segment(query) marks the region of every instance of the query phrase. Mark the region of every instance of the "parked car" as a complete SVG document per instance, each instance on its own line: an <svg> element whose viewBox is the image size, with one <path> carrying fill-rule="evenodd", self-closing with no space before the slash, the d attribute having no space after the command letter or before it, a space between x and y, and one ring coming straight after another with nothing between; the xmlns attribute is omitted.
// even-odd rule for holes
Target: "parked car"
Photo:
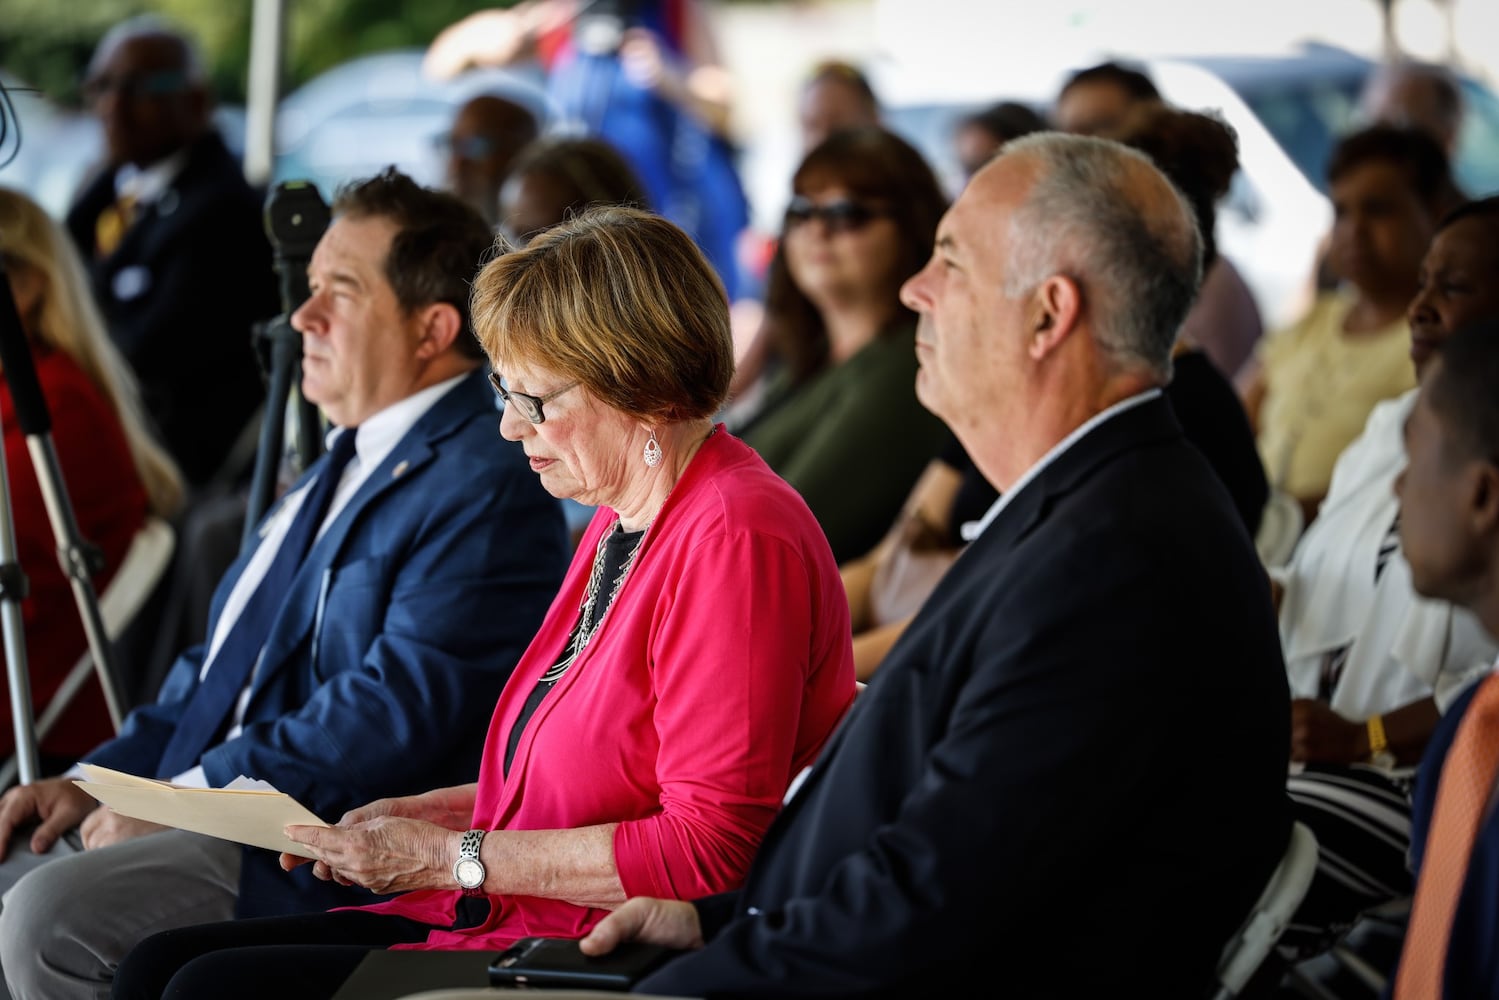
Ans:
<svg viewBox="0 0 1499 1000"><path fill-rule="evenodd" d="M356 58L327 71L287 95L278 107L273 180L311 179L327 198L341 182L375 173L393 164L420 182L433 186L442 184L444 161L433 143L450 125L458 108L473 96L489 92L515 101L530 109L544 128L555 117L538 74L500 69L475 70L441 83L421 74L422 49L401 49Z"/></svg>
<svg viewBox="0 0 1499 1000"><path fill-rule="evenodd" d="M1220 249L1240 267L1270 328L1293 321L1303 306L1317 245L1333 221L1325 180L1326 161L1337 138L1357 125L1358 96L1375 63L1353 53L1315 43L1289 55L1217 57L1200 55L1138 60L1169 102L1188 109L1216 111L1239 134L1241 169L1218 214ZM1018 100L1046 114L1053 98L1074 67L1062 65L1044 73L1008 66L976 67L971 73L934 72L881 60L870 67L888 125L922 149L950 191L955 193L963 180L950 140L961 117L999 100ZM1469 105L1454 169L1460 184L1473 196L1499 191L1499 97L1476 80L1462 80ZM784 206L786 178L794 165L781 162L768 171L759 163L749 168L758 178L751 196Z"/></svg>

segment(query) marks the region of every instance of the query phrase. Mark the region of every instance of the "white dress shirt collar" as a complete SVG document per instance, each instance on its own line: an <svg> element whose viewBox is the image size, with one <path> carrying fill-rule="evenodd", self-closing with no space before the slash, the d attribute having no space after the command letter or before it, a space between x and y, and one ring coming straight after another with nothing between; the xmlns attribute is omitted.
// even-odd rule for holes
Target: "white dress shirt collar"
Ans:
<svg viewBox="0 0 1499 1000"><path fill-rule="evenodd" d="M132 197L137 205L146 205L159 199L175 180L185 166L189 153L189 149L183 149L143 169L128 163L117 169L115 176L115 190L117 198Z"/></svg>
<svg viewBox="0 0 1499 1000"><path fill-rule="evenodd" d="M441 396L454 387L470 373L466 372L428 387L404 398L369 417L356 428L355 451L360 468L371 471L387 457L396 445ZM338 435L346 432L345 428L332 428L327 439L330 444Z"/></svg>
<svg viewBox="0 0 1499 1000"><path fill-rule="evenodd" d="M1051 449L1037 462L1021 475L1009 489L1003 492L980 520L963 524L960 531L965 542L970 542L979 537L1013 499L1048 466L1091 431L1108 420L1137 406L1161 396L1162 389L1152 388L1116 403L1087 420Z"/></svg>

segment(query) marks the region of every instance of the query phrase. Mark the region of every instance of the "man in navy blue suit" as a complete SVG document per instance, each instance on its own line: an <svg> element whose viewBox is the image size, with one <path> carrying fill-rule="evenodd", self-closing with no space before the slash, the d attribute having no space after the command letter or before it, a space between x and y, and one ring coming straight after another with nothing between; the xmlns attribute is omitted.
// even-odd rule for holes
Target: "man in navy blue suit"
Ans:
<svg viewBox="0 0 1499 1000"><path fill-rule="evenodd" d="M1200 239L1185 201L1144 157L1105 140L1045 133L1014 141L976 176L941 222L933 260L902 288L902 301L919 313L917 394L946 421L1000 496L766 835L741 891L690 903L636 898L605 919L582 944L592 954L631 938L692 949L637 985L643 993L698 996L922 996L987 990L1007 997L1208 995L1217 958L1285 851L1291 823L1284 788L1289 742L1289 697L1266 580L1233 503L1162 399L1176 333L1199 284Z"/></svg>
<svg viewBox="0 0 1499 1000"><path fill-rule="evenodd" d="M1452 601L1471 609L1490 635L1499 636L1499 320L1490 319L1462 329L1446 343L1425 380L1406 426L1408 466L1396 484L1401 502L1400 537L1416 591L1428 596ZM1495 814L1494 774L1477 775L1478 795L1464 819L1459 797L1439 812L1450 791L1447 761L1457 759L1456 744L1493 746L1499 737L1499 678L1491 674L1451 704L1423 755L1413 798L1411 856L1419 877L1404 949L1394 981L1394 1000L1499 997L1499 952L1492 946L1499 932L1499 814ZM1459 856L1434 865L1432 851L1470 851L1465 861ZM1451 863L1460 876L1448 882L1440 872ZM1453 845L1451 834L1475 835L1470 848L1463 835Z"/></svg>
<svg viewBox="0 0 1499 1000"><path fill-rule="evenodd" d="M330 821L365 801L475 780L491 707L560 584L568 553L562 514L531 473L520 449L498 437L495 404L468 320L468 280L492 245L490 229L470 207L391 170L340 192L309 268L311 296L291 319L303 336L303 392L334 424L328 454L288 491L216 589L206 643L184 652L172 666L156 702L130 713L120 734L88 754L85 761L188 785L222 787L241 775L268 781ZM280 869L273 853L129 819L97 804L64 776L13 789L0 800L0 885L10 885L0 915L0 957L12 996L57 998L106 994L116 963L139 939L160 930L211 919L322 909L358 898L346 888Z"/></svg>

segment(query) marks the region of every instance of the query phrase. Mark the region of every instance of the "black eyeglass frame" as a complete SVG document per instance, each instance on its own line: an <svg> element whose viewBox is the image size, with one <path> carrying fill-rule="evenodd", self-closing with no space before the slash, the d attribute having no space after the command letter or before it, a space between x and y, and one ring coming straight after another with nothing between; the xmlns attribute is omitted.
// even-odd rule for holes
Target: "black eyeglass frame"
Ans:
<svg viewBox="0 0 1499 1000"><path fill-rule="evenodd" d="M507 389L502 383L501 376L497 373L492 371L487 374L491 385L507 406L513 401L517 404L523 416L534 425L544 424L546 418L543 409L544 404L553 400L581 384L581 381L575 381L542 396L536 396Z"/></svg>

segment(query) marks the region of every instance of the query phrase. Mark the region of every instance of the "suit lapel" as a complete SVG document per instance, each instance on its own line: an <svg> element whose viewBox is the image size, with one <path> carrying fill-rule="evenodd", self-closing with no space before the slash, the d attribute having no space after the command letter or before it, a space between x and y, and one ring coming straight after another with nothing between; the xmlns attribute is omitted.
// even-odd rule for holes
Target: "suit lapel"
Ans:
<svg viewBox="0 0 1499 1000"><path fill-rule="evenodd" d="M167 250L161 245L171 240L187 221L202 217L202 204L223 197L221 186L200 184L200 178L216 169L219 161L229 159L229 153L216 133L209 132L189 148L187 157L180 170L158 197L140 207L138 215L125 231L114 251L103 260L118 262L118 267L128 267L140 261L157 259ZM108 195L94 213L95 217L114 201L112 175L109 175Z"/></svg>
<svg viewBox="0 0 1499 1000"><path fill-rule="evenodd" d="M886 658L867 691L861 694L814 764L812 771L766 834L766 845L789 825L800 805L811 797L836 758L840 746L856 728L861 707L869 702L871 691L904 663L902 648L906 643L919 640L920 627L931 614L947 614L946 594L963 587L969 574L983 570L1004 558L1047 518L1057 500L1083 482L1094 469L1129 450L1183 436L1169 402L1163 397L1146 401L1109 419L1082 437L1027 483L978 538L967 547L946 574Z"/></svg>
<svg viewBox="0 0 1499 1000"><path fill-rule="evenodd" d="M292 583L279 614L272 625L252 687L252 702L266 684L286 666L291 656L312 627L325 583L341 554L352 530L375 503L403 484L415 481L421 469L437 456L433 446L475 412L475 407L488 405L488 392L481 375L472 375L436 402L361 485L309 552Z"/></svg>

